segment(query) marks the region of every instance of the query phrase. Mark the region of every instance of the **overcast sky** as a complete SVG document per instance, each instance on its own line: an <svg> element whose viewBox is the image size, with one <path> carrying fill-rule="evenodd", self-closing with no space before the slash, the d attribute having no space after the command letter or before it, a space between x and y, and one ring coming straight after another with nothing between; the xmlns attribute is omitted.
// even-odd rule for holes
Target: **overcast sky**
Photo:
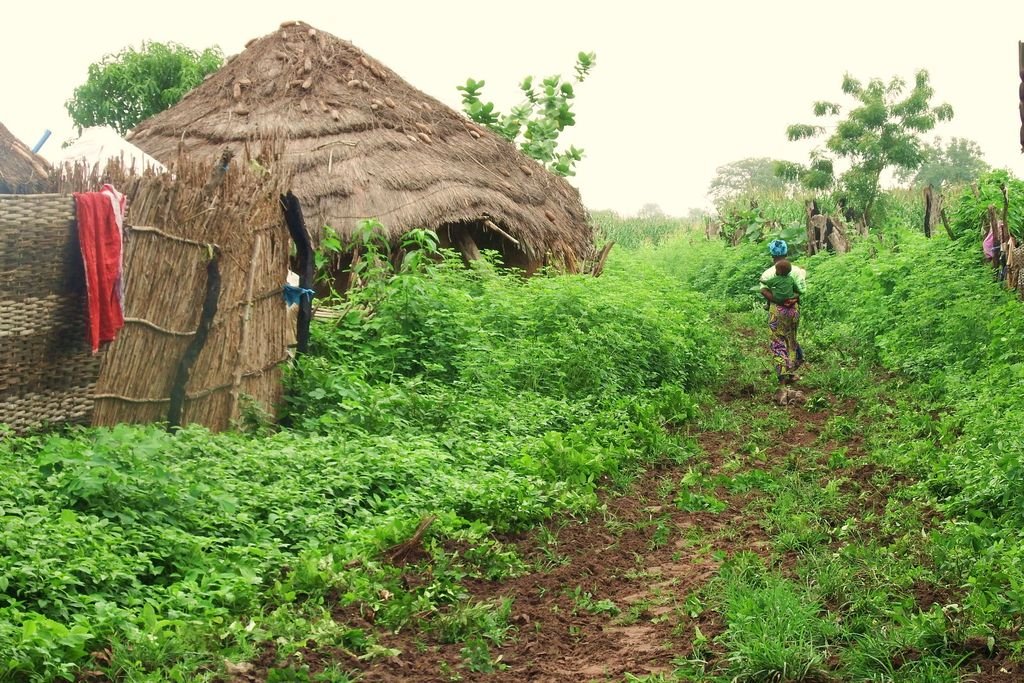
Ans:
<svg viewBox="0 0 1024 683"><path fill-rule="evenodd" d="M602 6L594 0L520 0L496 2L386 0L277 2L197 0L85 2L6 2L2 14L7 29L0 43L0 62L4 67L0 120L30 147L48 127L55 133L42 152L74 134L62 104L85 78L89 63L142 40L174 41L199 49L218 44L228 55L241 51L247 39L273 32L283 20L302 20L352 42L389 66L415 86L458 109L460 98L455 86L470 76L488 81L483 93L503 107L517 102L517 84L524 75L569 74L577 51L596 51L599 61L590 79L577 90L577 124L568 139L587 151L574 182L589 208L633 213L649 201L676 215L707 204L706 190L717 166L748 157L805 158L806 149L784 139L787 124L812 120L810 105L819 98L843 101L839 87L844 71L861 78L902 76L911 82L917 68L929 69L938 102L952 103L956 118L934 131L944 137L966 137L979 142L989 163L1024 175L1019 143L1017 41L1024 38L1024 0L950 4L896 0L849 2L727 1L688 4L634 0Z"/></svg>

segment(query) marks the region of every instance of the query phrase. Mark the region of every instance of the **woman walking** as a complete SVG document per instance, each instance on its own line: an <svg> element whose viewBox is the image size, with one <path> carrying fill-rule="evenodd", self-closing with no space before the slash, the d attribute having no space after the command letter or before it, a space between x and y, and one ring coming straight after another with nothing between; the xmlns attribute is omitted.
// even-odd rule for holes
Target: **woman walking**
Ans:
<svg viewBox="0 0 1024 683"><path fill-rule="evenodd" d="M777 300L770 286L778 275L775 265L786 259L788 247L785 241L778 239L769 243L769 251L775 263L760 276L760 292L769 303L768 325L770 333L770 347L776 372L780 385L792 384L800 378L794 373L803 362L803 352L796 338L799 322L800 310L799 301L806 289L806 270L792 264L789 274L794 280L795 296L782 300Z"/></svg>

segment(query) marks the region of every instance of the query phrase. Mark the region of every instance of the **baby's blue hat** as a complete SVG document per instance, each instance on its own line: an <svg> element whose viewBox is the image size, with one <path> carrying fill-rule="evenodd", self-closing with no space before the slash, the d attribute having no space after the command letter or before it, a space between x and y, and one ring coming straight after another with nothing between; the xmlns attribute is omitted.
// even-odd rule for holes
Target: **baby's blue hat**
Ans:
<svg viewBox="0 0 1024 683"><path fill-rule="evenodd" d="M770 254L774 257L781 256L785 256L788 252L788 247L785 241L780 239L777 239L770 242L768 246Z"/></svg>

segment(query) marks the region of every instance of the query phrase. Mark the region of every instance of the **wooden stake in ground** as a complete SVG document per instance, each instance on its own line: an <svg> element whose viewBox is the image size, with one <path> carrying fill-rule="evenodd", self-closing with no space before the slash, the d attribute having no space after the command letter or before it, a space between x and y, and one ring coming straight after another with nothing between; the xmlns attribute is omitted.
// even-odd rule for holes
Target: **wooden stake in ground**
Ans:
<svg viewBox="0 0 1024 683"><path fill-rule="evenodd" d="M816 201L811 200L806 202L805 206L806 216L806 250L808 255L812 255L818 251L818 242L817 231L813 221L814 217L820 214Z"/></svg>
<svg viewBox="0 0 1024 683"><path fill-rule="evenodd" d="M610 241L606 243L597 256L591 272L594 277L599 277L603 272L607 258L611 250L615 243L615 241Z"/></svg>
<svg viewBox="0 0 1024 683"><path fill-rule="evenodd" d="M1021 122L1020 139L1022 153L1024 153L1024 41L1019 41L1019 71L1021 82L1019 92L1020 105L1019 106Z"/></svg>
<svg viewBox="0 0 1024 683"><path fill-rule="evenodd" d="M940 206L939 213L943 224L948 236L950 240L955 240L956 238L952 230L951 229L949 220L946 212L944 208Z"/></svg>
<svg viewBox="0 0 1024 683"><path fill-rule="evenodd" d="M932 229L931 221L933 205L933 193L931 185L924 187L925 212L924 210L924 233L927 238L931 238L931 227Z"/></svg>

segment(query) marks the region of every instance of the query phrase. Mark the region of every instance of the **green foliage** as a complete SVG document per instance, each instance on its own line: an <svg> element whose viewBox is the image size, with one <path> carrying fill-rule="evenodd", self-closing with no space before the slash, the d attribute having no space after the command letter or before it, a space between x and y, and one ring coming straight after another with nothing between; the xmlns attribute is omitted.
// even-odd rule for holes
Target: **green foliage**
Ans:
<svg viewBox="0 0 1024 683"><path fill-rule="evenodd" d="M776 172L776 167L780 162L763 157L739 160L716 168L715 175L709 184L708 193L716 206L744 197L764 195L783 196L793 189L794 183Z"/></svg>
<svg viewBox="0 0 1024 683"><path fill-rule="evenodd" d="M200 53L178 44L150 42L142 45L140 49L129 47L114 55L107 55L100 61L89 66L86 82L77 87L65 106L74 123L80 128L101 125L110 125L123 135L142 121L174 105L189 91L201 83L205 77L220 68L224 58L219 48L208 48Z"/></svg>
<svg viewBox="0 0 1024 683"><path fill-rule="evenodd" d="M657 246L672 236L692 229L692 222L662 215L623 217L611 211L596 211L591 213L591 219L596 233L605 241L615 241L618 248L634 249L644 246Z"/></svg>
<svg viewBox="0 0 1024 683"><path fill-rule="evenodd" d="M1011 233L1019 240L1024 239L1024 181L1019 180L1006 170L993 170L981 176L977 183L979 193L976 197L972 188L965 188L961 191L954 207L950 213L951 226L957 238L980 239L988 230L988 207L994 206L998 220L1002 219L1004 200L1001 188L1006 187L1009 201L1008 226Z"/></svg>
<svg viewBox="0 0 1024 683"><path fill-rule="evenodd" d="M922 231L925 205L922 191L907 189L893 189L884 192L879 195L875 203L872 216L872 227L875 233L883 239L899 240L908 228L915 231ZM941 231L938 227L934 226L933 231Z"/></svg>
<svg viewBox="0 0 1024 683"><path fill-rule="evenodd" d="M736 242L737 234L740 240L750 242L762 242L777 239L784 239L794 252L806 243L806 212L802 202L780 195L758 195L744 197L719 205L719 217L721 221L723 238Z"/></svg>
<svg viewBox="0 0 1024 683"><path fill-rule="evenodd" d="M466 270L456 254L440 260L430 233L414 233L401 261L375 243L373 223L363 239L376 253L359 272L367 286L353 293L341 320L313 327L313 352L291 368L283 414L291 427L256 436L186 428L173 435L149 425L0 439L0 643L0 678L32 681L73 680L79 665L131 680L190 680L223 672L224 661L251 661L264 642L276 642L282 680L328 680L287 658L313 642L364 658L390 654L363 631L333 620L331 610L350 606L372 616L378 627L395 629L424 620L447 638L463 640L467 668L483 671L501 667L488 650L509 635L508 606L468 603L463 578L500 578L521 571L522 562L491 535L527 529L559 512L583 512L596 506L599 481L623 482L646 461L685 454L687 445L664 426L688 421L697 413L691 395L718 376L723 350L707 304L636 255L620 253L601 277L522 278L485 262ZM423 542L433 558L423 583L403 584L403 571L379 560L380 552L407 538L427 513L437 517ZM455 556L441 550L447 538L467 545Z"/></svg>
<svg viewBox="0 0 1024 683"><path fill-rule="evenodd" d="M975 181L983 174L989 170L989 165L984 161L982 150L976 142L962 138L953 137L946 146L937 138L933 144L923 146L923 161L915 173L907 169L896 175L905 181L909 180L914 187L921 188L929 186L936 188L965 185Z"/></svg>
<svg viewBox="0 0 1024 683"><path fill-rule="evenodd" d="M575 125L575 114L571 108L576 95L573 83L556 74L535 84L533 75L526 77L519 86L525 100L506 114L496 111L494 102L484 102L481 98L485 81L477 81L471 78L457 88L462 94L463 108L469 118L513 142L528 156L540 162L551 171L562 176L575 176L575 166L583 157L583 150L574 146L559 150L558 139L565 128ZM595 53L579 52L575 66L575 84L582 84L597 61Z"/></svg>
<svg viewBox="0 0 1024 683"><path fill-rule="evenodd" d="M954 113L948 103L932 107L931 100L934 94L927 71L921 69L915 76L913 87L907 93L907 83L897 76L886 83L879 79L872 79L866 85L846 74L842 83L842 93L853 98L854 106L841 118L843 108L838 103L816 102L813 108L814 116L834 119L827 128L834 131L825 139L825 149L813 151L808 166L790 163L782 163L777 170L781 177L798 180L807 188L817 190L826 189L838 183L849 197L852 208L868 218L880 191L879 181L883 172L890 168L899 171L914 171L926 160L926 149L919 137L935 127L938 122L951 119ZM818 125L796 124L788 127L786 136L792 141L815 138L825 134L827 127ZM852 165L839 178L835 178L834 163L838 158L846 160Z"/></svg>

